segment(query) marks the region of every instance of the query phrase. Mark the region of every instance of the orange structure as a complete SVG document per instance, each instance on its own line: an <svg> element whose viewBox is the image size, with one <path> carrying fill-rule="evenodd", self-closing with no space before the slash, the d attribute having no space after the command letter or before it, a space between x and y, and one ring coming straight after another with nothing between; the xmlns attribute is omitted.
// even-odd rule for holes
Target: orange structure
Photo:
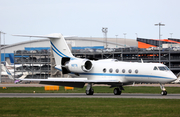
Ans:
<svg viewBox="0 0 180 117"><path fill-rule="evenodd" d="M65 86L64 89L67 90L73 90L75 88L73 87L69 87Z"/></svg>
<svg viewBox="0 0 180 117"><path fill-rule="evenodd" d="M138 48L144 48L155 47L159 47L159 39L151 39L137 38L138 44ZM161 46L163 44L180 44L180 39L177 39L170 38L166 39L161 39L160 42Z"/></svg>
<svg viewBox="0 0 180 117"><path fill-rule="evenodd" d="M52 91L57 90L58 91L59 90L59 86L45 86L44 89L45 87L45 91Z"/></svg>
<svg viewBox="0 0 180 117"><path fill-rule="evenodd" d="M148 44L142 42L138 42L138 48L147 48L152 47L156 47L156 46Z"/></svg>

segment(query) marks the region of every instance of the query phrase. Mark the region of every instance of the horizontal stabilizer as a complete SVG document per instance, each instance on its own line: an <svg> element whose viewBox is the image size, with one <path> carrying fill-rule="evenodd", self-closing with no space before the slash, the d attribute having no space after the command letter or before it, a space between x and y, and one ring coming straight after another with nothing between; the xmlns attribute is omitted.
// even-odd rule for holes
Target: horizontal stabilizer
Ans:
<svg viewBox="0 0 180 117"><path fill-rule="evenodd" d="M25 37L29 37L42 38L47 38L51 39L49 38L54 39L59 39L60 37L58 35L48 36L49 35L45 36L41 36L35 35L37 36L33 35L12 35L15 36Z"/></svg>
<svg viewBox="0 0 180 117"><path fill-rule="evenodd" d="M27 37L31 37L38 38L43 38L54 39L58 39L62 37L62 36L63 35L59 33L52 33L54 34L44 35L23 35L19 34L15 35L17 34L11 36ZM76 36L63 36L63 37L67 38L65 37L78 37Z"/></svg>

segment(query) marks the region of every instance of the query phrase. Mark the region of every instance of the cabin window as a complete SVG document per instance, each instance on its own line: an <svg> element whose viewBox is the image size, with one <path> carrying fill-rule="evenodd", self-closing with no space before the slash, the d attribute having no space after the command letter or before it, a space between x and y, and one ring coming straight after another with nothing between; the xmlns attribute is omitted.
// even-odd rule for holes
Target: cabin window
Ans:
<svg viewBox="0 0 180 117"><path fill-rule="evenodd" d="M159 69L155 66L153 70L157 70Z"/></svg>
<svg viewBox="0 0 180 117"><path fill-rule="evenodd" d="M116 69L116 73L120 72L119 71L119 69Z"/></svg>
<svg viewBox="0 0 180 117"><path fill-rule="evenodd" d="M132 71L130 68L128 72L131 73Z"/></svg>
<svg viewBox="0 0 180 117"><path fill-rule="evenodd" d="M104 68L103 70L104 74L106 72L106 68Z"/></svg>
<svg viewBox="0 0 180 117"><path fill-rule="evenodd" d="M135 73L138 73L138 70L136 68Z"/></svg>
<svg viewBox="0 0 180 117"><path fill-rule="evenodd" d="M125 69L124 70L123 68L122 73L125 73Z"/></svg>
<svg viewBox="0 0 180 117"><path fill-rule="evenodd" d="M159 68L159 70L164 71L166 70L166 68L162 66L161 68L161 66L157 68Z"/></svg>
<svg viewBox="0 0 180 117"><path fill-rule="evenodd" d="M111 69L110 67L109 72L112 73L113 71L112 67Z"/></svg>

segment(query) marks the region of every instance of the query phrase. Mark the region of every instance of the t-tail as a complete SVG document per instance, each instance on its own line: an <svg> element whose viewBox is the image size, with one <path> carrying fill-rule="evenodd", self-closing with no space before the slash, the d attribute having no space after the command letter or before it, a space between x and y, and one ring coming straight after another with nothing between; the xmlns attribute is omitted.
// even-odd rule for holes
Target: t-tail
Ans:
<svg viewBox="0 0 180 117"><path fill-rule="evenodd" d="M71 52L63 36L61 35L63 34L53 34L49 35L50 42L51 44L55 59L56 65L61 65L62 63L62 58L65 58L74 59L74 57ZM55 38L50 38L52 37L57 37Z"/></svg>
<svg viewBox="0 0 180 117"><path fill-rule="evenodd" d="M64 73L68 73L69 71L64 67L62 67L66 65L64 64L71 60L74 60L75 58L72 54L65 40L63 35L59 33L52 33L54 34L50 34L45 36L40 36L24 35L15 35L13 36L29 37L43 38L47 38L50 39L50 44L51 44L55 59L56 66L54 67L57 69L63 72Z"/></svg>

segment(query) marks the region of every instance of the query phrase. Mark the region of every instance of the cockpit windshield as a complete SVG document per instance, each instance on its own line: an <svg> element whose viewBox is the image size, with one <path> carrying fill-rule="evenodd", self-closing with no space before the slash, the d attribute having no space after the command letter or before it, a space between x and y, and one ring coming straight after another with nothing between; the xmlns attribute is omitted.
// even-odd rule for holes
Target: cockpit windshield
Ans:
<svg viewBox="0 0 180 117"><path fill-rule="evenodd" d="M169 68L165 66L159 66L159 68L158 66L159 70L164 71L166 70L169 71Z"/></svg>
<svg viewBox="0 0 180 117"><path fill-rule="evenodd" d="M157 67L155 66L153 70L154 70L167 71L171 70L169 68L165 66L161 66Z"/></svg>
<svg viewBox="0 0 180 117"><path fill-rule="evenodd" d="M157 68L159 68L159 70L164 71L166 70L166 68L162 66L161 68L161 66Z"/></svg>
<svg viewBox="0 0 180 117"><path fill-rule="evenodd" d="M170 69L168 67L164 67L167 68L165 69L169 71Z"/></svg>

